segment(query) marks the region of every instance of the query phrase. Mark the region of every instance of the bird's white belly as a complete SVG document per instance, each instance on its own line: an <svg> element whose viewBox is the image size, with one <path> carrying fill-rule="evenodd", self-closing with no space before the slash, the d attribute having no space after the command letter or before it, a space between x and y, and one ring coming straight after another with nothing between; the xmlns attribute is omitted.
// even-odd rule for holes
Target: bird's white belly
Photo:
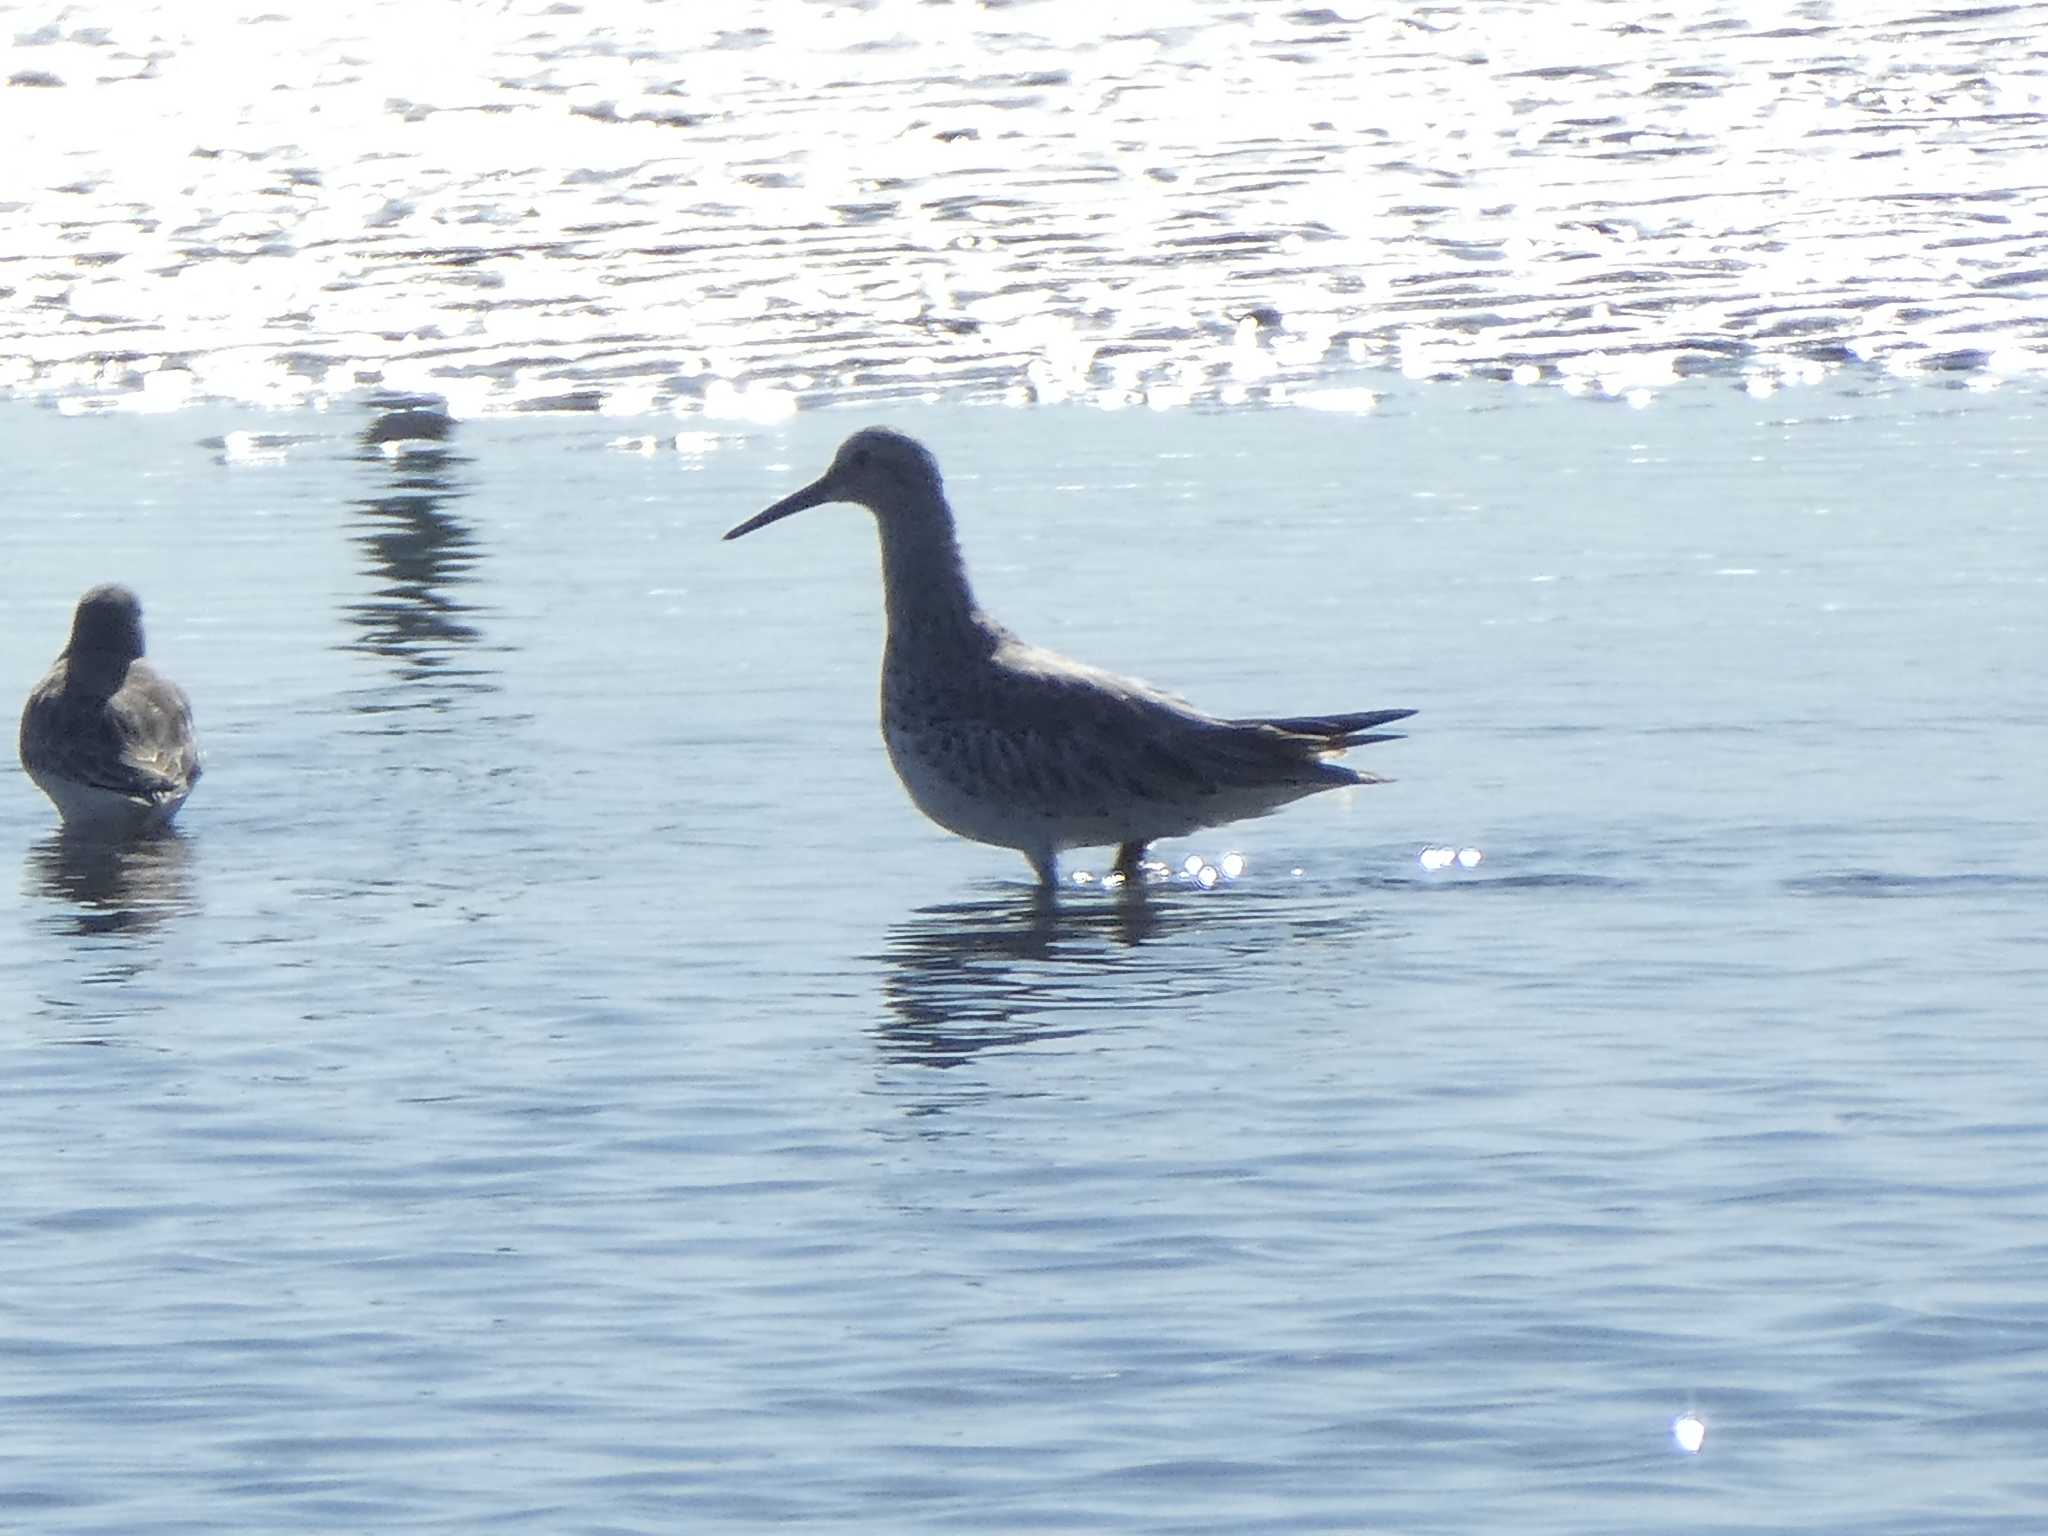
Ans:
<svg viewBox="0 0 2048 1536"><path fill-rule="evenodd" d="M187 797L183 794L157 802L139 799L98 786L80 783L24 764L32 781L53 801L65 825L110 834L122 834L160 827L170 822Z"/></svg>
<svg viewBox="0 0 2048 1536"><path fill-rule="evenodd" d="M891 762L913 803L931 820L956 835L992 845L1028 850L1058 847L1053 819L1017 804L1016 800L977 781L959 762L931 750L929 739L885 723L884 736Z"/></svg>
<svg viewBox="0 0 2048 1536"><path fill-rule="evenodd" d="M1029 747L998 732L964 749L960 731L924 733L885 719L883 730L891 761L915 805L934 822L957 836L1038 856L1077 847L1095 847L1181 834L1203 824L1202 817L1178 808L1130 798L1111 786L1080 781L1069 771L1057 791L1049 792L1044 780L1047 766L1024 761Z"/></svg>

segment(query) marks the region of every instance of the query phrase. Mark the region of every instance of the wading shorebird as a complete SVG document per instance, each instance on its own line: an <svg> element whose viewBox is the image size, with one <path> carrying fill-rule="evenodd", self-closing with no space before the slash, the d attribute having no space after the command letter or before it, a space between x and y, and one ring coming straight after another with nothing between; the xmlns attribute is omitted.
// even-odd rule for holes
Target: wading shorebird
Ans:
<svg viewBox="0 0 2048 1536"><path fill-rule="evenodd" d="M881 726L891 762L914 803L937 824L965 838L1020 851L1050 889L1061 849L1116 845L1118 872L1134 879L1149 842L1268 812L1321 790L1386 781L1329 760L1349 747L1399 738L1375 728L1414 714L1410 709L1252 719L1217 719L1148 684L1081 664L1022 641L983 612L971 590L935 458L917 441L886 428L867 428L846 439L823 476L725 533L732 540L805 509L832 502L859 503L874 514L880 535L887 629L881 679Z"/></svg>
<svg viewBox="0 0 2048 1536"><path fill-rule="evenodd" d="M145 662L140 602L128 588L108 583L88 590L76 606L69 643L31 693L20 720L19 760L34 783L53 801L66 825L112 835L143 831L169 823L202 774L190 705L183 691Z"/></svg>

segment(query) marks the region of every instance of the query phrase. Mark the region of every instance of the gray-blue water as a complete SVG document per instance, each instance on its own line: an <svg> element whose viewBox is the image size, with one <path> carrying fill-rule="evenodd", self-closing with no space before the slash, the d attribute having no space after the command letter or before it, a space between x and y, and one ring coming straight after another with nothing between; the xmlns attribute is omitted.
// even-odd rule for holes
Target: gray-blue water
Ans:
<svg viewBox="0 0 2048 1536"><path fill-rule="evenodd" d="M1240 879L1132 900L1077 886L1048 917L1021 858L950 839L918 818L891 777L873 719L880 603L869 519L826 508L730 546L717 533L815 471L856 416L819 412L680 454L619 451L616 425L585 418L459 423L439 446L366 444L374 413L71 418L19 404L0 414L9 479L0 669L25 694L88 581L119 575L144 594L154 657L193 693L210 765L172 840L105 859L68 847L25 777L0 799L0 842L21 864L1 903L0 1507L20 1530L754 1529L2017 1531L2039 1516L2048 1326L2041 762L2048 756L2040 396L1871 385L1766 401L1704 384L1642 411L1478 384L1397 386L1372 417L928 408L893 415L940 452L984 599L1027 635L1236 711L1418 705L1410 739L1369 751L1397 780L1160 850L1246 860ZM1423 869L1432 847L1476 848L1480 864ZM1670 1431L1689 1408L1708 1426L1696 1457Z"/></svg>
<svg viewBox="0 0 2048 1536"><path fill-rule="evenodd" d="M1338 10L1206 0L1129 15L1064 4L429 5L363 0L253 12L146 1L0 5L0 680L25 697L88 584L135 584L157 661L193 695L209 767L173 838L105 854L67 841L25 776L1 783L0 1252L0 1529L43 1532L878 1530L2023 1533L2048 1523L2047 704L2048 258L2039 6L1587 3ZM824 508L731 546L718 533L815 474L847 430L879 418L926 439L944 464L983 599L1026 636L1238 714L1416 706L1411 736L1353 759L1396 780L1158 849L1201 870L1134 900L1079 882L1045 910L1019 857L946 838L908 806L874 728L881 602L869 519Z"/></svg>

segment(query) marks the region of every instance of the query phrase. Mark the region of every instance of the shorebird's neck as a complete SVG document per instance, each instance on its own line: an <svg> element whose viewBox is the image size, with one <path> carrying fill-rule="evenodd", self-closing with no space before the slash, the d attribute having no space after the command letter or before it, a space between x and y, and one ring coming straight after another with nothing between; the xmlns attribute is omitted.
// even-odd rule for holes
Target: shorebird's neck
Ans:
<svg viewBox="0 0 2048 1536"><path fill-rule="evenodd" d="M911 515L877 517L881 545L889 644L912 644L921 649L958 645L972 647L983 642L993 629L975 601L948 511L940 504L937 508L919 508Z"/></svg>
<svg viewBox="0 0 2048 1536"><path fill-rule="evenodd" d="M66 652L65 683L68 691L88 697L111 697L124 683L131 661L138 660L116 650L94 647L70 650Z"/></svg>

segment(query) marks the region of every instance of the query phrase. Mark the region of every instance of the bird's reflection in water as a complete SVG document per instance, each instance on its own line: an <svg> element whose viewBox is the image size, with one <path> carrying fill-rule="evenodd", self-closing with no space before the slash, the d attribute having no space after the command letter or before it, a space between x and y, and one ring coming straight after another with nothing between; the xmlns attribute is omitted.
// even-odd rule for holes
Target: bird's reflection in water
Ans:
<svg viewBox="0 0 2048 1536"><path fill-rule="evenodd" d="M360 435L355 459L375 472L382 483L375 494L353 502L358 528L354 539L366 556L374 594L346 610L357 636L346 648L384 657L393 664L399 687L373 690L357 702L358 713L374 715L413 710L441 710L458 694L494 690L493 673L474 661L480 632L467 618L474 611L455 594L473 579L479 548L470 524L450 514L448 507L469 493L461 475L471 461L448 446L455 424L440 402L429 397L386 395L371 401L375 416Z"/></svg>
<svg viewBox="0 0 2048 1536"><path fill-rule="evenodd" d="M893 929L881 956L886 1016L870 1030L884 1064L894 1068L957 1070L985 1054L1069 1041L1112 1026L1151 1027L1162 1014L1179 1015L1213 1006L1228 993L1247 993L1283 1010L1308 971L1315 986L1355 990L1360 946L1397 932L1354 885L1234 882L1226 893L1173 882L1120 891L1062 892L1057 902L1035 893L927 907ZM935 1115L996 1094L986 1073L968 1072L958 1079L923 1070L887 1088L915 1116ZM1006 1093L1029 1092L1034 1073L1011 1078Z"/></svg>
<svg viewBox="0 0 2048 1536"><path fill-rule="evenodd" d="M1109 899L1063 904L1038 892L927 907L893 929L881 960L888 966L883 989L890 1014L873 1030L885 1056L894 1063L942 1068L957 1066L983 1051L1075 1037L1086 1032L1085 1024L1064 1022L1059 1015L1095 1007L1111 1008L1130 985L1119 969L1119 956L1158 936L1170 919L1166 908L1141 890L1129 890Z"/></svg>
<svg viewBox="0 0 2048 1536"><path fill-rule="evenodd" d="M31 890L73 909L69 926L82 936L144 932L194 908L191 872L191 845L173 828L125 840L112 840L62 829L31 846L27 859L27 884Z"/></svg>

